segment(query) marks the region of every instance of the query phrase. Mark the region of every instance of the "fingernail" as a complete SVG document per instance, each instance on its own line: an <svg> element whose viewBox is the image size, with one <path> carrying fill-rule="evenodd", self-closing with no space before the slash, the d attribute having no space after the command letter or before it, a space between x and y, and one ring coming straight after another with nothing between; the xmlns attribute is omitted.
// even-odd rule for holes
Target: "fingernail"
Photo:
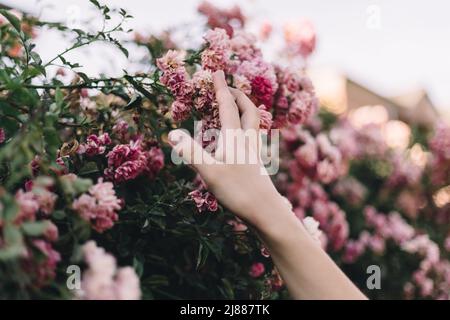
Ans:
<svg viewBox="0 0 450 320"><path fill-rule="evenodd" d="M168 137L169 141L171 144L175 144L179 143L182 139L182 134L176 130L174 131L169 132Z"/></svg>
<svg viewBox="0 0 450 320"><path fill-rule="evenodd" d="M223 70L218 70L214 72L213 76L217 78L225 78L225 76Z"/></svg>

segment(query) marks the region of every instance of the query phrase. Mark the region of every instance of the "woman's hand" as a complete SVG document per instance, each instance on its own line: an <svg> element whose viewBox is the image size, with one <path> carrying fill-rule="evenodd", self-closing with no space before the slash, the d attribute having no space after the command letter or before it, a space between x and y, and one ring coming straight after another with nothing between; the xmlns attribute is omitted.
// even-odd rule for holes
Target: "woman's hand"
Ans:
<svg viewBox="0 0 450 320"><path fill-rule="evenodd" d="M364 295L358 290L311 237L307 233L301 222L296 218L286 200L276 190L259 159L259 111L249 98L236 89L228 88L222 71L213 73L216 98L219 105L219 114L222 128L220 132L216 151L213 155L207 152L183 130L175 130L169 133L169 140L175 151L181 157L197 171L220 202L239 217L255 227L269 250L273 259L293 298L302 299L365 299ZM248 161L236 165L236 160L244 155Z"/></svg>
<svg viewBox="0 0 450 320"><path fill-rule="evenodd" d="M261 141L259 137L260 113L251 100L239 90L228 87L222 71L217 71L213 76L216 97L219 105L219 115L222 127L214 155L206 151L183 130L175 130L169 133L169 140L175 151L198 172L206 183L208 188L217 198L220 202L239 217L254 226L263 233L270 232L269 227L275 225L283 213L288 218L295 220L285 199L279 195L260 160L259 152ZM238 164L238 159L244 160Z"/></svg>

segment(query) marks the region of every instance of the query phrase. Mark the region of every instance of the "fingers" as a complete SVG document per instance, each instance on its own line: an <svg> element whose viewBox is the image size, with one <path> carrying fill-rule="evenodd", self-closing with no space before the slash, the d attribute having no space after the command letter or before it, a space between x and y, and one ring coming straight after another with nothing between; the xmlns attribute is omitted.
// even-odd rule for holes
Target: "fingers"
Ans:
<svg viewBox="0 0 450 320"><path fill-rule="evenodd" d="M210 175L216 166L216 160L207 152L206 152L198 142L194 141L188 132L184 130L177 129L170 132L168 138L169 138L169 142L176 154L197 170L203 178Z"/></svg>
<svg viewBox="0 0 450 320"><path fill-rule="evenodd" d="M239 116L239 112L233 97L231 94L225 79L224 72L220 70L213 73L213 79L215 91L216 98L218 102L219 108L219 115L222 127L226 129L237 129L241 128Z"/></svg>
<svg viewBox="0 0 450 320"><path fill-rule="evenodd" d="M241 114L241 123L242 129L246 130L249 129L253 129L258 130L260 125L260 114L258 109L248 97L241 91L237 89L233 88L228 88L236 100L236 103Z"/></svg>

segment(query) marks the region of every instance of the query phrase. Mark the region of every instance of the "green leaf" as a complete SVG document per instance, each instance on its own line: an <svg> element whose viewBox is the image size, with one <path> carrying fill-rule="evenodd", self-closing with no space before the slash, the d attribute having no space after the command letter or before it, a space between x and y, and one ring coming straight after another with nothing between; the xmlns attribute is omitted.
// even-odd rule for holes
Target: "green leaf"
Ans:
<svg viewBox="0 0 450 320"><path fill-rule="evenodd" d="M141 277L144 271L144 262L142 258L134 257L133 260L133 266L138 276Z"/></svg>
<svg viewBox="0 0 450 320"><path fill-rule="evenodd" d="M82 78L84 82L88 83L90 80L89 78L85 73L81 72L77 72L77 75L81 78Z"/></svg>
<svg viewBox="0 0 450 320"><path fill-rule="evenodd" d="M94 173L100 172L99 171L99 170L96 163L92 161L91 161L89 162L88 162L80 169L79 174L80 175L82 176L87 175Z"/></svg>
<svg viewBox="0 0 450 320"><path fill-rule="evenodd" d="M20 25L20 21L16 16L12 14L8 11L4 9L0 9L0 14L1 14L9 21L16 31L20 33L21 31Z"/></svg>
<svg viewBox="0 0 450 320"><path fill-rule="evenodd" d="M34 52L30 52L30 55L35 62L40 65L41 63L42 65L42 60L38 53Z"/></svg>
<svg viewBox="0 0 450 320"><path fill-rule="evenodd" d="M29 236L39 236L43 234L47 229L49 226L49 222L47 221L38 221L34 222L26 222L21 225L21 227L24 233Z"/></svg>
<svg viewBox="0 0 450 320"><path fill-rule="evenodd" d="M101 9L101 6L97 0L88 0L93 4L99 9Z"/></svg>
<svg viewBox="0 0 450 320"><path fill-rule="evenodd" d="M52 213L52 217L57 220L61 220L65 218L66 217L66 213L62 210L56 210Z"/></svg>
<svg viewBox="0 0 450 320"><path fill-rule="evenodd" d="M205 263L208 257L209 253L209 251L207 247L206 247L201 243L200 243L197 257L196 268L197 270L201 268Z"/></svg>
<svg viewBox="0 0 450 320"><path fill-rule="evenodd" d="M60 110L62 109L63 101L63 94L60 88L58 86L55 91L55 102L57 106Z"/></svg>
<svg viewBox="0 0 450 320"><path fill-rule="evenodd" d="M142 101L142 96L141 96L138 94L135 95L134 94L130 101L125 107L124 109L126 110L130 110L136 108L136 107L141 105Z"/></svg>

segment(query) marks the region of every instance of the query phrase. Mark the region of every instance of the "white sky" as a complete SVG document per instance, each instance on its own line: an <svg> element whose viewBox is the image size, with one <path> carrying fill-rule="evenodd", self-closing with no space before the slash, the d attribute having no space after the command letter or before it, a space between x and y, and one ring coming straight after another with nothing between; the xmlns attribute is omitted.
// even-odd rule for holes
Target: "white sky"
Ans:
<svg viewBox="0 0 450 320"><path fill-rule="evenodd" d="M243 0L238 2L250 18L257 21L268 20L276 26L305 17L314 23L318 36L318 44L317 49L311 60L312 67L335 69L347 74L353 79L384 95L398 95L420 87L427 89L432 99L441 110L446 112L450 111L450 2L441 0L347 0L343 1L329 0ZM155 31L184 22L191 22L197 20L196 7L199 0L107 0L99 2L126 8L135 18L131 25L136 30ZM79 15L84 19L91 5L85 0L0 0L1 3L27 10L48 20L66 21L70 16ZM108 58L107 49L94 47L98 52L81 57L85 65L92 69L103 70L113 66L119 71L127 61L116 56ZM44 58L50 58L55 49L65 49L65 44L50 34L40 36L38 46ZM232 5L238 1L214 0L215 4L223 6Z"/></svg>

